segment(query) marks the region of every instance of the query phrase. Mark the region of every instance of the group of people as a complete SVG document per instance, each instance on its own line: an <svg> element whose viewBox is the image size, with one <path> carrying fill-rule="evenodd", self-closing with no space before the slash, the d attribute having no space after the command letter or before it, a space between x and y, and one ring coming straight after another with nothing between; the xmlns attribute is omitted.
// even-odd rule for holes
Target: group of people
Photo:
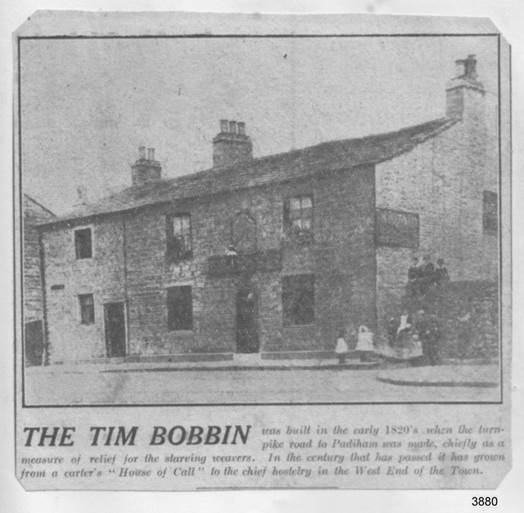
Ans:
<svg viewBox="0 0 524 513"><path fill-rule="evenodd" d="M433 264L429 255L424 255L421 263L418 257L413 257L411 265L408 270L408 280L407 289L408 295L412 296L425 295L428 290L434 286L438 286L449 280L449 275L443 259L439 258L437 261L437 267Z"/></svg>
<svg viewBox="0 0 524 513"><path fill-rule="evenodd" d="M357 331L357 342L355 350L360 357L360 362L369 362L374 361L374 335L372 331L368 329L365 325L361 325ZM341 329L338 334L335 350L339 363L340 364L344 364L346 360L349 350L348 344L346 340L352 335L345 329Z"/></svg>
<svg viewBox="0 0 524 513"><path fill-rule="evenodd" d="M436 315L429 313L421 308L412 314L405 309L399 317L392 317L389 321L387 328L389 343L388 352L382 355L395 360L407 361L414 365L434 365L439 364L441 332L440 323ZM374 333L363 324L356 332L356 346L354 350L360 357L361 362L374 362L377 355L374 345ZM349 350L347 340L353 336L345 329L341 329L338 334L335 349L335 353L341 365L345 363Z"/></svg>
<svg viewBox="0 0 524 513"><path fill-rule="evenodd" d="M428 313L422 308L411 315L406 309L399 318L392 317L388 324L388 329L389 345L392 351L392 356L397 359L404 360L408 360L414 363L421 363L425 365L436 365L439 360L439 350L441 335L441 330L439 321L436 315Z"/></svg>

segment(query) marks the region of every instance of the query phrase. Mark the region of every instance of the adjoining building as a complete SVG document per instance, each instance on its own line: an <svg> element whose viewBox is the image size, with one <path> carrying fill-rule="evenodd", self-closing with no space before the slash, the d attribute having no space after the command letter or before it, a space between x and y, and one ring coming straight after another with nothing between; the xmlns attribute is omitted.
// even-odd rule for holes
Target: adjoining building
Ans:
<svg viewBox="0 0 524 513"><path fill-rule="evenodd" d="M23 194L23 275L24 279L23 286L24 293L23 297L25 345L24 355L26 365L43 365L46 361L44 322L44 298L45 288L43 283L42 260L40 237L37 226L52 219L56 216L48 209L29 195Z"/></svg>
<svg viewBox="0 0 524 513"><path fill-rule="evenodd" d="M441 118L393 132L352 139L334 141L256 159L244 123L221 120L219 133L213 140L213 169L166 180L152 148L141 148L131 171L132 186L97 202L81 206L68 215L47 220L40 225L45 287L44 294L50 362L108 359L227 359L246 352L266 358L331 355L339 328L364 324L382 338L386 317L401 306L411 256L427 253L446 260L452 282L497 282L498 257L497 210L498 173L495 129L485 116L485 90L477 77L475 56L457 62L459 70L446 89L447 109Z"/></svg>

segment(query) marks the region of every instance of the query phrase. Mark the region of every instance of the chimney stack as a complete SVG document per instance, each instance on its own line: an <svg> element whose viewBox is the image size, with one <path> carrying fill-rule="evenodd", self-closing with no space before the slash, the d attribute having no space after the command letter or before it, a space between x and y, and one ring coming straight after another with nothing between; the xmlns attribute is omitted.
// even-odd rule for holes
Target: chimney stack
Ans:
<svg viewBox="0 0 524 513"><path fill-rule="evenodd" d="M161 163L155 160L155 152L154 148L147 148L147 158L146 155L146 148L142 144L138 149L138 160L131 166L132 170L132 185L138 187L161 179Z"/></svg>
<svg viewBox="0 0 524 513"><path fill-rule="evenodd" d="M232 120L220 120L220 132L213 138L213 167L225 167L234 165L252 159L252 143L250 137L246 135L245 127L245 123Z"/></svg>
<svg viewBox="0 0 524 513"><path fill-rule="evenodd" d="M462 119L472 113L485 93L483 85L477 78L478 77L476 69L477 61L474 54L470 54L464 59L459 59L455 61L456 67L456 75L448 84L446 88L446 117Z"/></svg>

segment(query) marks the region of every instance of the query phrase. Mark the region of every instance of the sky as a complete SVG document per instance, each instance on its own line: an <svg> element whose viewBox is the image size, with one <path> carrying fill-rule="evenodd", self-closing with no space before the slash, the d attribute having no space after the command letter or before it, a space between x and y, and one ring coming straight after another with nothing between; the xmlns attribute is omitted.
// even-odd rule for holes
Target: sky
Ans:
<svg viewBox="0 0 524 513"><path fill-rule="evenodd" d="M131 165L137 158L139 144L154 147L165 179L212 167L212 138L218 133L220 119L245 121L247 134L252 138L255 158L332 140L356 137L393 130L444 116L445 109L445 86L455 73L455 60L475 53L477 57L479 78L487 90L486 100L494 112L497 90L497 43L494 37L459 37L332 38L255 38L23 40L21 44L22 150L23 190L59 215L68 212L77 202L77 187L83 187L90 202L131 185Z"/></svg>

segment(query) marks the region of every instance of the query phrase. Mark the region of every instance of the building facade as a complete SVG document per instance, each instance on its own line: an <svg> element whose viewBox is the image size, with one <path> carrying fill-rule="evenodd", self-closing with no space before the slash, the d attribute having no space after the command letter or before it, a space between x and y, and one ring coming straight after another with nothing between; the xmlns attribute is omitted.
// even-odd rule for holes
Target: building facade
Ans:
<svg viewBox="0 0 524 513"><path fill-rule="evenodd" d="M55 217L53 213L29 195L23 194L23 212L24 216L23 225L23 274L24 280L23 284L24 296L23 306L24 312L24 322L25 344L24 353L26 365L41 365L45 360L44 342L45 338L44 329L44 299L45 287L43 283L42 260L40 236L37 226L41 223L49 221Z"/></svg>
<svg viewBox="0 0 524 513"><path fill-rule="evenodd" d="M132 168L132 187L93 204L81 206L69 215L41 223L40 230L45 273L45 306L50 362L107 359L229 359L240 353L269 358L331 355L338 330L365 324L381 338L385 318L401 305L411 256L426 253L446 259L452 281L497 281L497 206L498 176L494 129L484 114L485 92L476 75L474 55L457 62L461 70L446 89L447 111L439 119L386 134L331 142L267 157L253 158L251 140L243 123L221 120L219 133L213 140L213 169L165 181L153 149L139 148L139 156Z"/></svg>

